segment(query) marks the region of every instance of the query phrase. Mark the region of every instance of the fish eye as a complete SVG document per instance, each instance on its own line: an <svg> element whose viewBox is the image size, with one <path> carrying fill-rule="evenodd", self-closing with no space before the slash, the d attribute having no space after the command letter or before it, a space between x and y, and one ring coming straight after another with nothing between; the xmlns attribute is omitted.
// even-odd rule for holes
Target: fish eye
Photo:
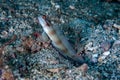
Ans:
<svg viewBox="0 0 120 80"><path fill-rule="evenodd" d="M42 18L45 19L46 19L46 15L43 15Z"/></svg>

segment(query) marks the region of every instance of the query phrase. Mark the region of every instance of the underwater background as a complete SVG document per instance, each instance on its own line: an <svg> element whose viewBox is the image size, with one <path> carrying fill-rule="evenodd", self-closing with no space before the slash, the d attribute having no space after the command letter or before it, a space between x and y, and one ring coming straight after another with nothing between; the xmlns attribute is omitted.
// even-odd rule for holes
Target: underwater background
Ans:
<svg viewBox="0 0 120 80"><path fill-rule="evenodd" d="M0 80L120 80L120 0L0 0ZM61 32L65 38L71 45L76 52L74 56L82 56L86 63L80 64L67 57L62 57L61 53L67 55L62 52L54 46L52 42L43 29L38 20L38 16L46 16L47 20L46 22L49 22L52 27L57 28L56 32ZM63 44L67 44L64 41ZM72 58L75 59L75 57Z"/></svg>

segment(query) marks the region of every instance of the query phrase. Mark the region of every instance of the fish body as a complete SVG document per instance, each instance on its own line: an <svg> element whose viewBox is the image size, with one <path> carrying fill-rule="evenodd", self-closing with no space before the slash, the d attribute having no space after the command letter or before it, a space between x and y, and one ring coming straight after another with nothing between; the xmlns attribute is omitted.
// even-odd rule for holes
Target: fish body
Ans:
<svg viewBox="0 0 120 80"><path fill-rule="evenodd" d="M61 54L65 57L67 57L71 59L80 63L84 63L84 61L82 57L81 56L77 56L75 51L64 36L63 35L59 33L59 31L52 27L49 22L48 22L44 16L39 16L41 17L38 17L39 22L41 25L43 29L51 40L52 40L52 42L56 48L60 50L62 53Z"/></svg>

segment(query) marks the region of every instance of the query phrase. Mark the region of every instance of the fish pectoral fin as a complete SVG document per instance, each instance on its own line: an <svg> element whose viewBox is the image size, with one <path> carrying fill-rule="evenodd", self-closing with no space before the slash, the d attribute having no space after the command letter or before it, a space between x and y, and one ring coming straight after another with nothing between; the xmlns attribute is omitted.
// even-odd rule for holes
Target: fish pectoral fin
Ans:
<svg viewBox="0 0 120 80"><path fill-rule="evenodd" d="M52 44L55 48L59 49L56 44L52 41Z"/></svg>
<svg viewBox="0 0 120 80"><path fill-rule="evenodd" d="M47 41L51 40L50 39L46 33L46 32L43 31L42 33L42 37L43 41L47 42Z"/></svg>

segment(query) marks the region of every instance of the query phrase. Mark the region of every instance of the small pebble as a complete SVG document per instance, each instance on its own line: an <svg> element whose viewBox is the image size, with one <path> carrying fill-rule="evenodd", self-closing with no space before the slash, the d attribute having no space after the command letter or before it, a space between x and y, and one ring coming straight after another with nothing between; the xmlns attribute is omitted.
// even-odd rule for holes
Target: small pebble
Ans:
<svg viewBox="0 0 120 80"><path fill-rule="evenodd" d="M112 48L113 47L117 46L115 45L120 45L120 40L116 40L113 44Z"/></svg>
<svg viewBox="0 0 120 80"><path fill-rule="evenodd" d="M49 71L55 73L57 73L61 70L58 68L54 69L46 69Z"/></svg>
<svg viewBox="0 0 120 80"><path fill-rule="evenodd" d="M100 56L98 59L99 62L101 62L107 57L103 56Z"/></svg>
<svg viewBox="0 0 120 80"><path fill-rule="evenodd" d="M110 53L110 51L105 51L98 59L99 62L102 62Z"/></svg>
<svg viewBox="0 0 120 80"><path fill-rule="evenodd" d="M39 32L36 32L32 34L37 38L41 35L40 34Z"/></svg>
<svg viewBox="0 0 120 80"><path fill-rule="evenodd" d="M120 25L116 24L113 24L113 28L114 27L120 30Z"/></svg>
<svg viewBox="0 0 120 80"><path fill-rule="evenodd" d="M105 41L103 42L102 42L100 46L101 46L101 48L105 51L109 50L110 46L111 48L111 43L109 41Z"/></svg>
<svg viewBox="0 0 120 80"><path fill-rule="evenodd" d="M78 68L83 72L87 72L88 68L88 65L85 63Z"/></svg>
<svg viewBox="0 0 120 80"><path fill-rule="evenodd" d="M24 50L24 48L22 47L17 47L16 50L20 52L23 52Z"/></svg>

